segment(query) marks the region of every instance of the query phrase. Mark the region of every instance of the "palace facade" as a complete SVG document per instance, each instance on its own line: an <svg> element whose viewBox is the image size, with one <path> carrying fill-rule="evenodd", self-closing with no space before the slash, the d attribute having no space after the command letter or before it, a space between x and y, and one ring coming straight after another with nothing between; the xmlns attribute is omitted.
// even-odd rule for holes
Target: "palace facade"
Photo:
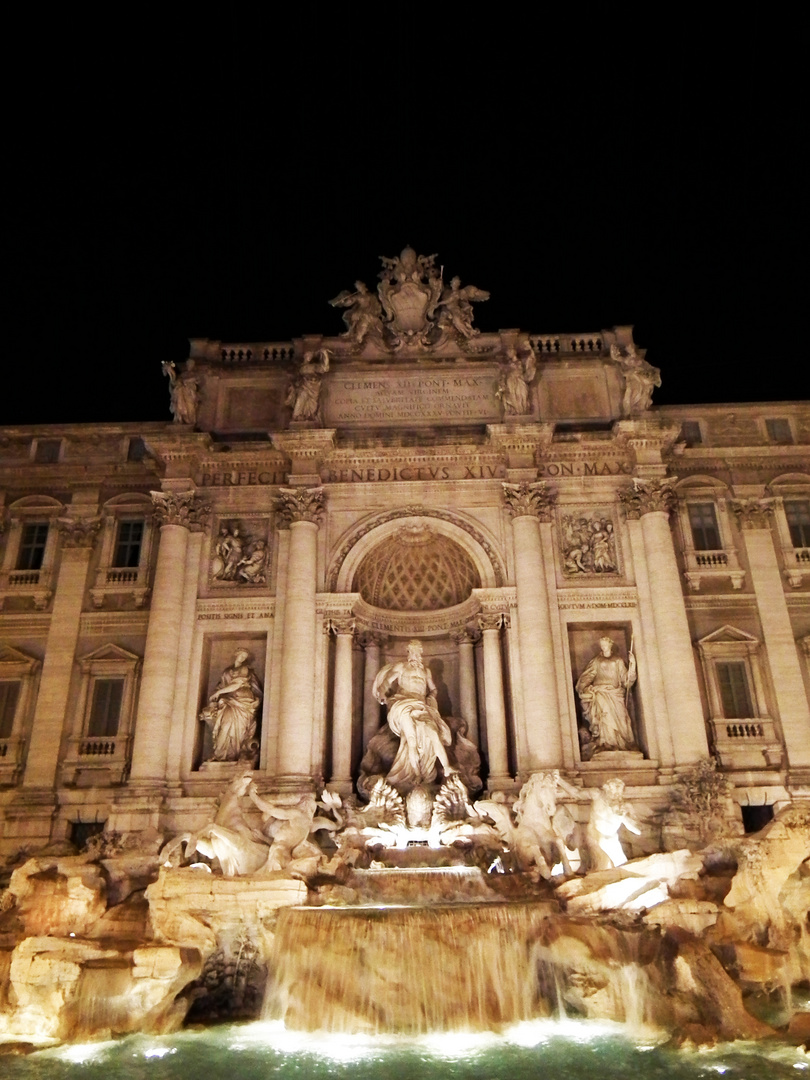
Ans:
<svg viewBox="0 0 810 1080"><path fill-rule="evenodd" d="M659 377L625 327L585 334L486 333L473 327L473 306L488 294L442 278L432 261L408 250L385 262L377 292L358 285L331 302L345 311L346 334L276 343L231 344L195 339L181 371L169 365L172 423L29 426L0 431L0 818L3 855L106 830L180 832L210 820L212 801L236 771L251 770L259 789L280 795L327 786L345 796L355 790L367 745L386 719L373 687L381 667L406 658L409 641L418 639L435 685L436 708L480 751L485 788L510 794L534 772L555 769L574 787L593 788L618 775L651 819L682 771L711 755L730 780L743 824L756 828L774 807L810 797L810 404L792 403L655 407L650 399Z"/></svg>

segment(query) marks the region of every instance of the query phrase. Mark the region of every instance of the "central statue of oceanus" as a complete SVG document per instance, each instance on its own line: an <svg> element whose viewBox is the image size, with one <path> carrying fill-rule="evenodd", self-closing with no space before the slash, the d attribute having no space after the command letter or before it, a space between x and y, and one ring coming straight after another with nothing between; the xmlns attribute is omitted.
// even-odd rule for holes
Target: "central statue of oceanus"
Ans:
<svg viewBox="0 0 810 1080"><path fill-rule="evenodd" d="M408 643L407 659L386 665L378 673L373 685L374 696L388 707L387 723L371 738L360 768L359 791L368 797L375 784L382 779L403 797L414 790L459 779L468 791L479 791L482 785L479 775L480 759L474 744L466 738L466 723L461 719L441 716L437 707L436 686L429 668L423 662L421 641L415 640Z"/></svg>

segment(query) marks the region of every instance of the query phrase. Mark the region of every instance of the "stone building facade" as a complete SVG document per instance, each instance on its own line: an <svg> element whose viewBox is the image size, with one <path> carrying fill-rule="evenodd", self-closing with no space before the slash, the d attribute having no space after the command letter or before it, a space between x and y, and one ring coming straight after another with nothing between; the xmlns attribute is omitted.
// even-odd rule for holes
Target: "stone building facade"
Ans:
<svg viewBox="0 0 810 1080"><path fill-rule="evenodd" d="M654 814L683 770L712 755L748 821L751 809L810 798L810 404L788 403L655 407L650 402L659 375L634 346L629 326L588 334L485 333L473 327L473 304L488 294L442 279L432 262L408 250L385 263L377 294L358 285L332 302L345 311L346 334L280 343L229 344L195 339L183 370L168 367L174 422L14 427L0 431L0 854L108 830L170 833L210 820L211 802L234 772L250 768L260 790L282 794L326 785L345 796L354 790L364 751L386 716L373 693L374 676L418 638L435 682L437 707L480 748L486 789L509 793L538 770L558 769L572 785L589 788L621 775L629 799ZM623 741L604 735L584 687L603 638L625 681L612 697L631 726Z"/></svg>

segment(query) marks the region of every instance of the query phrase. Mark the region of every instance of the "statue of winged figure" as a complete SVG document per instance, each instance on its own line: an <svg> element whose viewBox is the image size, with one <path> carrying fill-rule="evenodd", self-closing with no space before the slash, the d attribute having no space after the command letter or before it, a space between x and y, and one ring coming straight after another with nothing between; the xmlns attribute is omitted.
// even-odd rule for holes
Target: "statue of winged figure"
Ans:
<svg viewBox="0 0 810 1080"><path fill-rule="evenodd" d="M361 281L356 281L354 294L345 289L328 303L334 307L341 307L346 309L343 319L347 329L342 336L355 345L361 345L370 333L382 336L382 308L376 296L368 291L368 287Z"/></svg>
<svg viewBox="0 0 810 1080"><path fill-rule="evenodd" d="M441 298L436 305L436 310L440 309L437 321L441 327L454 329L464 338L468 340L478 335L480 331L472 326L473 316L472 302L484 301L490 299L490 292L471 286L461 287L460 278L456 276L451 279L450 286L444 289Z"/></svg>

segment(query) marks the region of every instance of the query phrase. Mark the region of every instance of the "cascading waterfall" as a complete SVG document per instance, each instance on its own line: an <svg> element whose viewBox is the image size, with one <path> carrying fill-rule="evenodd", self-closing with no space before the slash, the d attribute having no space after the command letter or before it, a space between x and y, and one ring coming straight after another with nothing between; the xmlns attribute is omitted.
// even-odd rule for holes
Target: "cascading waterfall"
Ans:
<svg viewBox="0 0 810 1080"><path fill-rule="evenodd" d="M309 909L291 908L280 912L271 960L264 1017L283 1020L288 1028L353 1033L395 1033L413 1035L439 1031L494 1031L519 1021L566 1014L566 997L573 989L574 1011L580 1013L581 988L554 946L558 931L545 903L511 903L418 908ZM576 958L579 978L610 986L611 1001L601 1005L617 1018L639 1023L643 1020L643 976L638 965L619 966L632 958L605 957L600 960Z"/></svg>

